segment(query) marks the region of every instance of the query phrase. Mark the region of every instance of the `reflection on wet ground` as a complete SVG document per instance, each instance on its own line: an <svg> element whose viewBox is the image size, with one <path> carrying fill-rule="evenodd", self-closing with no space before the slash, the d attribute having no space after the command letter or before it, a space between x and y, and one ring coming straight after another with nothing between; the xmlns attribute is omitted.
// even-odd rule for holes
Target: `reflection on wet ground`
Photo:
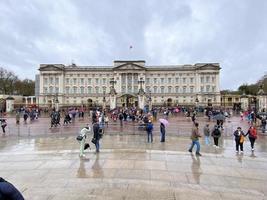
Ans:
<svg viewBox="0 0 267 200"><path fill-rule="evenodd" d="M75 139L78 129L84 125L85 121L78 121L69 127L70 132L54 133L48 129L46 135L42 129L47 119L42 119L38 122L34 122L32 126L21 124L21 136L12 133L12 126L17 127L16 125L9 124L11 132L0 138L0 175L11 182L22 191L26 199L36 200L43 199L117 199L221 199L266 199L267 169L266 137L261 135L255 144L256 152L251 152L248 139L244 146L244 154L236 154L232 137L226 135L220 139L220 149L216 149L211 145L204 145L204 139L201 139L201 147L202 157L197 157L195 153L191 154L187 151L190 144L189 131L179 135L175 130L179 127L190 127L192 123L179 117L170 119L170 125L167 129L166 143L159 143L158 125L156 125L155 139L153 144L146 144L146 133L130 134L130 125L124 124L124 130L129 129L125 132L115 131L120 129L119 125L110 126L110 132L107 131L101 142L101 150L97 155L94 148L86 151L86 156L83 160L78 157L79 145ZM35 126L37 131L39 123L39 132L25 133L23 127L31 127ZM227 122L226 129L240 123L238 118L233 118L231 122ZM242 127L247 128L246 122L241 122ZM206 123L205 119L199 119L204 124ZM57 130L66 130L62 127ZM92 138L88 136L88 141Z"/></svg>

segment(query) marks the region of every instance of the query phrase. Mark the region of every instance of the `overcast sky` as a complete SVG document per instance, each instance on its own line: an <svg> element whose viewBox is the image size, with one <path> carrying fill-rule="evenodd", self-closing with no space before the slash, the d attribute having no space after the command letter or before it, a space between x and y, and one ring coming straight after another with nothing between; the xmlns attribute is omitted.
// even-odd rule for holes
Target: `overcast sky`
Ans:
<svg viewBox="0 0 267 200"><path fill-rule="evenodd" d="M21 78L27 78L34 79L34 75L38 73L39 63L58 63L69 64L73 61L78 65L112 65L114 60L126 59L137 60L145 60L147 65L192 64L199 62L218 62L221 66L221 89L236 89L241 83L255 83L267 70L267 1L262 0L166 0L27 0L0 0L0 66L13 71Z"/></svg>

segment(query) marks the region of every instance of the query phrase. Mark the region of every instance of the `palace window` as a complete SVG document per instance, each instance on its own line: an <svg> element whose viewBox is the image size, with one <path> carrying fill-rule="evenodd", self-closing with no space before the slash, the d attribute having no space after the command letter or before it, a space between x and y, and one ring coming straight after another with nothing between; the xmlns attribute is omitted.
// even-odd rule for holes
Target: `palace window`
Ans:
<svg viewBox="0 0 267 200"><path fill-rule="evenodd" d="M95 87L95 93L97 93L98 95L99 91L99 87Z"/></svg>
<svg viewBox="0 0 267 200"><path fill-rule="evenodd" d="M55 80L55 84L58 85L59 83L59 78L56 78Z"/></svg>
<svg viewBox="0 0 267 200"><path fill-rule="evenodd" d="M57 86L55 89L55 93L59 93L59 88Z"/></svg>
<svg viewBox="0 0 267 200"><path fill-rule="evenodd" d="M171 84L172 82L171 78L168 78L168 83Z"/></svg>
<svg viewBox="0 0 267 200"><path fill-rule="evenodd" d="M66 78L66 84L68 85L70 82L69 78Z"/></svg>
<svg viewBox="0 0 267 200"><path fill-rule="evenodd" d="M190 89L190 93L193 93L194 91L194 87L191 86Z"/></svg>
<svg viewBox="0 0 267 200"><path fill-rule="evenodd" d="M204 77L201 77L201 83L204 83Z"/></svg>
<svg viewBox="0 0 267 200"><path fill-rule="evenodd" d="M194 78L191 77L190 79L190 83L193 83L194 82Z"/></svg>
<svg viewBox="0 0 267 200"><path fill-rule="evenodd" d="M84 83L84 78L81 78L80 80L80 84L83 85Z"/></svg>
<svg viewBox="0 0 267 200"><path fill-rule="evenodd" d="M186 93L186 86L184 86L183 89L183 93Z"/></svg>
<svg viewBox="0 0 267 200"><path fill-rule="evenodd" d="M147 86L146 89L146 93L149 93L150 89L151 88Z"/></svg>
<svg viewBox="0 0 267 200"><path fill-rule="evenodd" d="M175 88L176 93L179 93L179 87L178 86L176 87Z"/></svg>
<svg viewBox="0 0 267 200"><path fill-rule="evenodd" d="M53 77L50 77L49 79L49 83L52 84L53 84Z"/></svg>
<svg viewBox="0 0 267 200"><path fill-rule="evenodd" d="M206 92L210 92L210 85L207 85L206 88Z"/></svg>
<svg viewBox="0 0 267 200"><path fill-rule="evenodd" d="M99 82L99 79L97 78L96 77L95 82L98 86Z"/></svg>
<svg viewBox="0 0 267 200"><path fill-rule="evenodd" d="M164 84L164 78L161 78L161 84Z"/></svg>
<svg viewBox="0 0 267 200"><path fill-rule="evenodd" d="M88 84L91 84L92 83L92 79L90 78L88 78Z"/></svg>
<svg viewBox="0 0 267 200"><path fill-rule="evenodd" d="M154 78L154 84L158 83L157 82L157 78Z"/></svg>
<svg viewBox="0 0 267 200"><path fill-rule="evenodd" d="M88 87L88 93L91 94L92 92L92 87Z"/></svg>
<svg viewBox="0 0 267 200"><path fill-rule="evenodd" d="M208 76L206 76L206 83L209 83L210 81L210 77Z"/></svg>
<svg viewBox="0 0 267 200"><path fill-rule="evenodd" d="M154 88L153 92L156 93L157 93L157 87L155 85L154 87L153 90Z"/></svg>
<svg viewBox="0 0 267 200"><path fill-rule="evenodd" d="M126 93L126 87L124 86L122 86L122 93Z"/></svg>
<svg viewBox="0 0 267 200"><path fill-rule="evenodd" d="M138 86L134 86L134 93L137 93L138 91Z"/></svg>
<svg viewBox="0 0 267 200"><path fill-rule="evenodd" d="M51 85L49 88L49 93L53 93L53 87Z"/></svg>
<svg viewBox="0 0 267 200"><path fill-rule="evenodd" d="M168 93L172 93L172 87L170 85L168 88Z"/></svg>
<svg viewBox="0 0 267 200"><path fill-rule="evenodd" d="M186 83L186 78L183 78L183 83Z"/></svg>
<svg viewBox="0 0 267 200"><path fill-rule="evenodd" d="M164 93L164 86L161 86L161 93Z"/></svg>
<svg viewBox="0 0 267 200"><path fill-rule="evenodd" d="M44 78L44 84L47 85L48 83L48 79L46 78Z"/></svg>
<svg viewBox="0 0 267 200"><path fill-rule="evenodd" d="M73 84L76 85L77 83L77 79L75 78L73 78Z"/></svg>
<svg viewBox="0 0 267 200"><path fill-rule="evenodd" d="M201 86L201 92L204 92L204 86Z"/></svg>
<svg viewBox="0 0 267 200"><path fill-rule="evenodd" d="M215 92L216 87L214 85L212 88L212 92Z"/></svg>
<svg viewBox="0 0 267 200"><path fill-rule="evenodd" d="M80 87L80 93L83 94L84 94L84 87Z"/></svg>
<svg viewBox="0 0 267 200"><path fill-rule="evenodd" d="M174 79L176 80L176 83L179 83L179 78Z"/></svg>
<svg viewBox="0 0 267 200"><path fill-rule="evenodd" d="M105 86L106 82L106 78L103 78L103 83Z"/></svg>
<svg viewBox="0 0 267 200"><path fill-rule="evenodd" d="M73 87L73 93L76 94L77 92L77 87Z"/></svg>

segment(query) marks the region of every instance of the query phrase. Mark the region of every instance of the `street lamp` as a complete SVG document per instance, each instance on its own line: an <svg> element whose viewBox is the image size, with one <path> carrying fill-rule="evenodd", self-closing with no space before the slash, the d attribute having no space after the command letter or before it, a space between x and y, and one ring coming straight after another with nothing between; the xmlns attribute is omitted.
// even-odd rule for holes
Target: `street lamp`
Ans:
<svg viewBox="0 0 267 200"><path fill-rule="evenodd" d="M105 98L106 91L106 87L104 85L103 90L103 111L105 109L106 105L106 96Z"/></svg>
<svg viewBox="0 0 267 200"><path fill-rule="evenodd" d="M142 77L141 77L139 81L138 80L138 84L140 84L140 88L139 91L144 89L142 88L144 87L142 87L145 81L144 81Z"/></svg>

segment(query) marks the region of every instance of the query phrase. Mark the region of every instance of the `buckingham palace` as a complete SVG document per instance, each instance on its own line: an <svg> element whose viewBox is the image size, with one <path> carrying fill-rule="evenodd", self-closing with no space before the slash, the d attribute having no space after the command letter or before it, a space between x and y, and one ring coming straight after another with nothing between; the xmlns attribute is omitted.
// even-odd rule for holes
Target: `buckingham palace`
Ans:
<svg viewBox="0 0 267 200"><path fill-rule="evenodd" d="M181 65L155 65L147 66L144 60L130 61L120 61L114 61L112 66L80 66L73 64L67 66L62 64L40 64L39 73L36 79L38 87L37 90L38 103L40 107L52 107L56 103L60 106L78 106L82 105L87 106L106 106L112 109L118 107L134 106L142 109L146 106L163 106L194 105L205 106L209 104L220 105L220 67L219 63L201 63Z"/></svg>

